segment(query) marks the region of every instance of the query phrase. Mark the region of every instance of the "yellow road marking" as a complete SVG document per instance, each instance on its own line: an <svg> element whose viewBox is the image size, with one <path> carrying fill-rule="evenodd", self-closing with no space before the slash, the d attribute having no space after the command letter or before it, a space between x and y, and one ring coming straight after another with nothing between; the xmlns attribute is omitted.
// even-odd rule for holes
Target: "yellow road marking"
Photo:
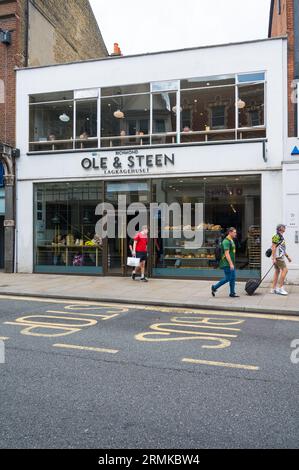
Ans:
<svg viewBox="0 0 299 470"><path fill-rule="evenodd" d="M10 339L7 337L1 337L0 335L0 340L3 341Z"/></svg>
<svg viewBox="0 0 299 470"><path fill-rule="evenodd" d="M119 308L133 309L151 311L155 311L165 313L193 314L206 315L217 315L233 317L250 318L296 322L299 322L299 311L298 316L288 315L271 314L265 313L266 314L238 312L232 312L217 310L211 310L174 307L175 308L168 307L150 306L146 306L138 304L122 303L107 303L99 301L88 302L72 300L48 299L36 297L26 297L18 296L0 295L0 299L20 300L45 303L68 304L87 306L100 306L118 309Z"/></svg>
<svg viewBox="0 0 299 470"><path fill-rule="evenodd" d="M220 362L203 360L197 360L188 358L184 358L183 360L182 358L182 362L194 364L199 364L213 366L223 367L240 369L256 371L259 370L259 367L250 365L246 365L229 363Z"/></svg>
<svg viewBox="0 0 299 470"><path fill-rule="evenodd" d="M76 314L75 315L91 317L97 317L103 319L101 320L105 320L110 319L114 317L119 316L119 314L113 314L115 315L110 314L108 315L104 314L100 314L84 313L70 311L62 310L47 310L46 314L47 313L61 314L72 315Z"/></svg>
<svg viewBox="0 0 299 470"><path fill-rule="evenodd" d="M92 347L88 347L76 345L64 344L54 344L53 347L69 349L83 350L90 351L106 353L115 354L119 352L118 350L109 349Z"/></svg>

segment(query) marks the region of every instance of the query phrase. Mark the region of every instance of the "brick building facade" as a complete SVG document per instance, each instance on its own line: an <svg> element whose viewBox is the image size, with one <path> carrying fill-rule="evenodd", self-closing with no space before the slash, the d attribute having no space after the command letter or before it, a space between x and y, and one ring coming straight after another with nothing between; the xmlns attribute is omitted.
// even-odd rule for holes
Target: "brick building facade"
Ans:
<svg viewBox="0 0 299 470"><path fill-rule="evenodd" d="M297 0L271 0L269 30L269 37L286 36L288 37L288 136L293 137L297 135L297 106L292 101L292 95L294 92L294 80L299 80L299 45L298 41L299 31L299 22L298 20L299 8Z"/></svg>
<svg viewBox="0 0 299 470"><path fill-rule="evenodd" d="M0 92L0 141L13 145L15 140L15 67L37 66L96 58L105 57L108 53L95 18L88 0L70 0L66 3L59 0L0 0L0 29L11 32L11 44L7 45L0 43L0 79L1 83Z"/></svg>

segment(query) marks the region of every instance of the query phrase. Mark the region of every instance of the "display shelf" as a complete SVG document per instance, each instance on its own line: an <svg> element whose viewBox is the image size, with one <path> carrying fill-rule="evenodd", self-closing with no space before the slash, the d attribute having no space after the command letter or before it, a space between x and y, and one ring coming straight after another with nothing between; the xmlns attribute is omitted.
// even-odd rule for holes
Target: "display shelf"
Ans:
<svg viewBox="0 0 299 470"><path fill-rule="evenodd" d="M249 264L250 268L256 268L256 267L260 268L261 262L261 230L260 226L254 225L249 228L248 233L248 252Z"/></svg>

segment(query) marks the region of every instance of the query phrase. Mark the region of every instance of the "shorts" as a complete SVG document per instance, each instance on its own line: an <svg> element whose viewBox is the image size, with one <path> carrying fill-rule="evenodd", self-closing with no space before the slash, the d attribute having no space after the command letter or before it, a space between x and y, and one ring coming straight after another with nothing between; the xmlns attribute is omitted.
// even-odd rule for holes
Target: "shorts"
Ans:
<svg viewBox="0 0 299 470"><path fill-rule="evenodd" d="M147 252L136 252L136 258L139 258L140 260L140 262L145 261L147 261Z"/></svg>
<svg viewBox="0 0 299 470"><path fill-rule="evenodd" d="M279 270L283 270L287 268L286 262L284 260L280 259L276 259L276 262L274 266L275 266L275 269L279 271Z"/></svg>

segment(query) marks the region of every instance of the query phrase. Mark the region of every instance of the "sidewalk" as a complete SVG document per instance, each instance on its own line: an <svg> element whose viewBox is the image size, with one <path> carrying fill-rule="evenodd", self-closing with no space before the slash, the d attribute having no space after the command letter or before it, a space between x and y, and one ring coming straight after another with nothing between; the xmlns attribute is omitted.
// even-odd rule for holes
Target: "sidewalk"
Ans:
<svg viewBox="0 0 299 470"><path fill-rule="evenodd" d="M212 297L210 291L211 281L160 279L150 279L148 283L141 283L137 280L133 281L129 278L50 275L40 274L10 274L0 273L0 295L27 296L73 300L117 302L146 305L154 305L189 308L221 309L231 311L278 314L299 315L299 286L291 285L286 287L290 296L282 296L270 294L268 284L263 285L254 296L250 297L246 295L243 282L237 283L237 292L241 297L237 299L228 298L228 287L224 286L217 294L216 298Z"/></svg>

